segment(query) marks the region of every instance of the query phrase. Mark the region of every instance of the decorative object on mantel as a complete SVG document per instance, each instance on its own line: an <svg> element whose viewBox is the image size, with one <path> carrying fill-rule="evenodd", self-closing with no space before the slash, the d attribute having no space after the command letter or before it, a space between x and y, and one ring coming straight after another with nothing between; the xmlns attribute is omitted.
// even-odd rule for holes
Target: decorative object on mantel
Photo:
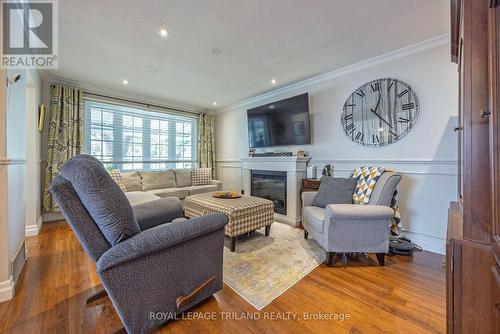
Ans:
<svg viewBox="0 0 500 334"><path fill-rule="evenodd" d="M366 146L383 146L396 142L408 133L414 126L419 114L419 103L417 95L411 87L406 83L396 79L385 78L375 80L367 83L359 87L349 96L344 105L341 120L345 134L354 142Z"/></svg>
<svg viewBox="0 0 500 334"><path fill-rule="evenodd" d="M261 153L253 153L252 157L286 157L293 156L293 153L291 152L263 152Z"/></svg>
<svg viewBox="0 0 500 334"><path fill-rule="evenodd" d="M255 155L256 151L256 149L252 148L254 149L249 149L248 157L249 156L251 157Z"/></svg>
<svg viewBox="0 0 500 334"><path fill-rule="evenodd" d="M314 165L310 165L312 166L308 166L307 169L306 175L308 179L316 179L317 173L317 167Z"/></svg>
<svg viewBox="0 0 500 334"><path fill-rule="evenodd" d="M240 193L232 191L217 191L212 194L212 196L216 198L231 199L240 198L242 195Z"/></svg>
<svg viewBox="0 0 500 334"><path fill-rule="evenodd" d="M39 119L38 130L39 132L43 132L45 116L45 111L46 111L44 103L39 106Z"/></svg>
<svg viewBox="0 0 500 334"><path fill-rule="evenodd" d="M322 171L322 175L325 176L331 176L331 166L332 165L329 164L325 165Z"/></svg>
<svg viewBox="0 0 500 334"><path fill-rule="evenodd" d="M301 150L300 149L297 153L297 156L300 157L304 157L306 156L305 151Z"/></svg>

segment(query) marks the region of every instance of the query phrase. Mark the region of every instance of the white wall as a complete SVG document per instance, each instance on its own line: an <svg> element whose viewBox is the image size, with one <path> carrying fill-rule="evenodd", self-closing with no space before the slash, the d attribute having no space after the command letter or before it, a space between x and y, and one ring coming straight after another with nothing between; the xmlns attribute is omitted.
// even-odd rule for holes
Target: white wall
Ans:
<svg viewBox="0 0 500 334"><path fill-rule="evenodd" d="M319 80L315 83L295 84L292 89L285 90L280 94L267 94L261 99L256 98L218 114L216 118L216 147L219 177L223 182L225 189L241 190L241 172L239 158L248 154L246 110L253 107L300 94L309 92L312 134L312 145L276 149L292 151L305 150L312 158L311 164L317 165L320 171L324 164L332 163L336 176L348 176L350 171L357 166L368 165L381 165L394 168L404 175L400 188L400 205L402 213L402 224L408 236L428 250L443 253L448 203L456 197L456 177L457 141L453 129L457 122L458 98L458 78L456 66L450 62L449 47L445 45L398 57L391 53L390 62L379 59L369 68L365 64L357 71L338 71L339 75L332 75L330 80ZM420 116L415 126L409 134L396 143L381 148L367 148L354 143L343 133L340 116L344 102L356 88L369 81L387 77L395 78L406 82L414 88L420 100Z"/></svg>
<svg viewBox="0 0 500 334"><path fill-rule="evenodd" d="M0 156L0 176L1 180L0 193L0 301L11 298L13 294L15 286L12 263L15 258L19 259L17 268L21 268L24 258L23 246L25 238L26 225L29 219L39 220L40 212L39 177L38 168L32 166L31 162L40 158L40 137L37 130L32 124L38 120L37 105L40 99L40 80L38 71L6 71L0 71L0 78L3 86L5 75L10 79L17 72L23 77L9 88L2 86L0 97Z"/></svg>
<svg viewBox="0 0 500 334"><path fill-rule="evenodd" d="M26 170L25 189L26 197L25 226L26 236L37 235L41 226L42 219L41 208L41 188L38 186L41 182L42 175L41 170L41 134L38 130L39 110L39 106L41 102L41 79L37 71L31 71L27 77L27 82L25 88L25 106L26 114L25 127L26 131L25 135L26 145Z"/></svg>
<svg viewBox="0 0 500 334"><path fill-rule="evenodd" d="M26 76L25 71L18 71L8 70L7 74L10 79L16 71L22 74L22 79L7 89L7 125L6 129L7 139L7 150L8 158L15 161L23 161L23 163L16 163L8 165L8 203L9 259L12 260L17 250L24 240L25 208L24 184L25 174L25 167L24 162L26 155L25 124L26 120L25 107L25 94Z"/></svg>

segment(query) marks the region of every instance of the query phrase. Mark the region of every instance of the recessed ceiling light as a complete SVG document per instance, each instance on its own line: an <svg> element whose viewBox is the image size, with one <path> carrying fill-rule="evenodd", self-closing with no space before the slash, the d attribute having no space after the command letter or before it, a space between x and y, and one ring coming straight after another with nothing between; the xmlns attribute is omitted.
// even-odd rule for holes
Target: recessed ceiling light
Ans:
<svg viewBox="0 0 500 334"><path fill-rule="evenodd" d="M165 29L163 28L159 30L159 32L160 36L165 37L169 36L168 35L168 31Z"/></svg>
<svg viewBox="0 0 500 334"><path fill-rule="evenodd" d="M271 82L271 84L276 84L277 83L276 79L272 79Z"/></svg>
<svg viewBox="0 0 500 334"><path fill-rule="evenodd" d="M223 51L219 48L213 48L211 51L212 54L215 55L220 55L222 52Z"/></svg>
<svg viewBox="0 0 500 334"><path fill-rule="evenodd" d="M276 107L274 105L270 105L269 107L270 109L274 109Z"/></svg>
<svg viewBox="0 0 500 334"><path fill-rule="evenodd" d="M217 104L217 102L213 102L213 105L216 106Z"/></svg>
<svg viewBox="0 0 500 334"><path fill-rule="evenodd" d="M121 82L125 85L129 84L128 83L128 80L125 79Z"/></svg>

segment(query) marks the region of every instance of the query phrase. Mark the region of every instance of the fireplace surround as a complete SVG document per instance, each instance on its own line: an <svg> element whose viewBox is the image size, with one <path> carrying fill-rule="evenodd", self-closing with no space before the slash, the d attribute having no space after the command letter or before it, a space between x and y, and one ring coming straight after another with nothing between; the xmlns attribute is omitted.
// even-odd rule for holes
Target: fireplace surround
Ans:
<svg viewBox="0 0 500 334"><path fill-rule="evenodd" d="M253 170L251 172L251 194L254 196L270 200L274 203L274 212L284 215L287 215L287 172L275 171Z"/></svg>
<svg viewBox="0 0 500 334"><path fill-rule="evenodd" d="M306 167L310 157L286 156L280 156L278 157L245 157L241 159L243 165L242 170L243 191L247 194L255 196L252 187L252 171L257 172L267 171L278 172L282 175L286 175L286 195L285 202L286 210L281 213L276 210L274 216L275 220L281 222L296 226L300 224L301 220L301 209L300 190L302 179L306 178Z"/></svg>

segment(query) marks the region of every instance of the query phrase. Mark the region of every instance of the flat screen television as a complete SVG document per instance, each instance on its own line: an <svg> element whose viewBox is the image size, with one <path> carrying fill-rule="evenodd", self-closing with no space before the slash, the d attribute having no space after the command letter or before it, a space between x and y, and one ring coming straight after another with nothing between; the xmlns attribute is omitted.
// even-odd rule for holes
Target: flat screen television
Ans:
<svg viewBox="0 0 500 334"><path fill-rule="evenodd" d="M310 144L309 95L307 93L297 96L271 103L251 109L247 110L248 122L248 126L249 148L255 148L282 146L301 145Z"/></svg>

